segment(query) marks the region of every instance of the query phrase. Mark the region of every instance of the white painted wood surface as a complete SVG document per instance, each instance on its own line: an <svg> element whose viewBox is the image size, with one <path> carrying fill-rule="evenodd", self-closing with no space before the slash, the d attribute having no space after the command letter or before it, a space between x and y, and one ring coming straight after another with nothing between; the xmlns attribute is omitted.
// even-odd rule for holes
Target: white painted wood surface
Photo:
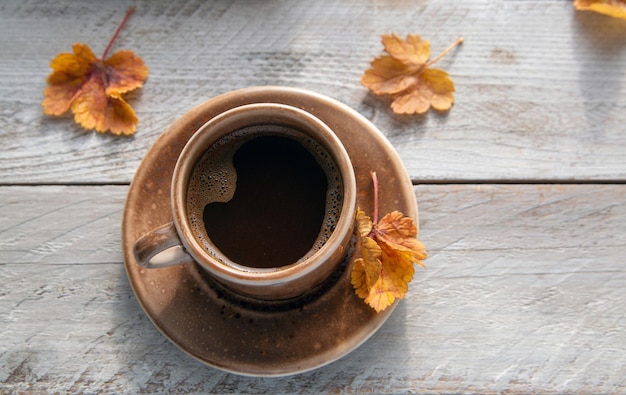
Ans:
<svg viewBox="0 0 626 395"><path fill-rule="evenodd" d="M626 84L626 22L590 13L575 13L570 0L518 1L492 0L331 1L138 1L135 13L113 49L133 49L151 69L147 83L130 100L141 120L134 138L116 138L83 131L68 118L54 119L43 116L40 104L51 59L60 52L70 51L73 42L86 42L100 55L128 6L126 1L88 2L28 0L5 0L0 6L1 43L0 48L0 139L3 149L0 159L0 183L128 183L147 149L168 124L195 105L217 95L238 88L260 85L286 85L314 90L340 100L370 118L389 138L406 164L412 179L438 182L442 180L626 180ZM461 34L466 42L437 65L451 73L457 88L455 107L447 114L430 113L422 117L398 117L391 114L388 100L371 95L358 81L372 58L382 52L381 33L417 33L431 41L433 53L438 53Z"/></svg>
<svg viewBox="0 0 626 395"><path fill-rule="evenodd" d="M122 263L119 225L127 187L0 187L0 283L0 392L71 393L324 393L618 393L626 392L626 270L622 261L626 253L626 186L596 185L541 186L531 185L428 185L415 188L421 211L421 238L429 248L428 270L419 270L407 296L380 331L357 350L329 366L297 376L272 379L248 378L220 372L193 360L166 340L143 314L131 290Z"/></svg>
<svg viewBox="0 0 626 395"><path fill-rule="evenodd" d="M488 0L356 1L138 1L136 12L113 48L134 50L151 68L145 87L129 97L141 121L136 135L127 139L83 131L68 118L53 119L43 115L40 104L51 58L84 41L100 54L130 3L124 1L88 2L29 0L6 0L0 3L0 393L603 393L626 394L626 266L626 22L590 13L575 13L570 0L525 1ZM227 374L198 363L170 344L146 318L129 286L122 259L120 229L126 190L145 152L169 123L197 104L229 90L256 85L283 85L310 89L342 101L373 121L395 146L416 184L416 194L420 209L421 238L429 249L428 270L419 270L408 295L381 330L356 351L326 367L294 377L261 380ZM410 117L392 116L386 99L371 95L358 82L369 61L381 52L381 33L422 33L436 53L462 34L466 42L440 62L457 84L456 102L450 113Z"/></svg>

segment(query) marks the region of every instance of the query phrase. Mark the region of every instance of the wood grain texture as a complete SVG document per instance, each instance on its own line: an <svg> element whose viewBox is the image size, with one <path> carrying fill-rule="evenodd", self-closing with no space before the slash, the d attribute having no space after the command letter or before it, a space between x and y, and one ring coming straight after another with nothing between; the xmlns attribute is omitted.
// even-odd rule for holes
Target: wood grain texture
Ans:
<svg viewBox="0 0 626 395"><path fill-rule="evenodd" d="M40 107L50 60L76 42L87 42L99 55L130 4L124 1L92 2L7 0L0 3L0 279L0 393L535 393L626 394L626 267L626 185L626 22L587 12L574 12L571 0L361 1L138 1L136 12L113 48L135 50L151 69L145 88L128 96L140 119L138 134L127 139L80 130L69 118L45 118ZM144 315L128 283L122 260L120 226L128 184L146 151L169 124L197 104L230 90L257 85L285 85L313 90L344 102L372 121L391 140L413 179L442 185L421 185L415 189L420 208L421 238L429 249L428 270L418 270L410 291L386 323L369 341L347 356L321 369L292 377L255 379L228 374L198 363L171 344ZM451 73L457 88L455 105L449 113L410 117L392 116L386 99L370 95L358 82L371 59L381 53L381 33L421 33L436 54L461 34L466 42L438 64ZM451 181L524 182L529 185L447 185ZM578 185L532 185L544 181L582 183ZM59 184L48 186L18 186L14 184ZM586 184L604 180L615 184Z"/></svg>
<svg viewBox="0 0 626 395"><path fill-rule="evenodd" d="M138 1L137 10L113 49L130 48L143 57L151 72L145 87L128 98L141 120L136 136L129 138L114 137L81 130L69 117L54 119L43 116L40 104L49 62L57 53L69 51L73 42L87 42L99 55L129 4L125 1L85 2L30 0L6 0L0 6L0 183L128 183L146 150L170 123L194 106L214 96L238 88L260 85L285 85L313 90L340 100L372 120L392 141L414 180L622 180L626 180L626 134L622 133L626 118L626 22L587 12L575 12L570 1L555 0L533 1L478 0L459 2L444 0L416 1L330 1L302 2L280 1ZM410 117L392 116L387 99L375 97L358 83L371 58L381 53L380 34L394 32L399 34L418 33L430 40L435 54L461 34L466 42L440 62L457 83L456 104L449 113Z"/></svg>
<svg viewBox="0 0 626 395"><path fill-rule="evenodd" d="M292 377L256 379L227 374L198 363L170 344L146 318L130 289L121 260L120 222L126 186L22 187L0 187L0 393L308 393L625 393L626 387L626 270L622 261L626 253L626 186L620 185L455 185L416 186L420 212L421 239L429 249L428 270L419 269L408 295L385 324L369 341L347 356L321 369Z"/></svg>

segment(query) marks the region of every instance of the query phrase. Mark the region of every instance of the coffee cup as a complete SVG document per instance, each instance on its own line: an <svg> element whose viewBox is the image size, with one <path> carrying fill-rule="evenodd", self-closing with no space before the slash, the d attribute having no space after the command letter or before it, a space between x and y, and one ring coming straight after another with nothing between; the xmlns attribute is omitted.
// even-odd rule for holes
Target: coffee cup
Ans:
<svg viewBox="0 0 626 395"><path fill-rule="evenodd" d="M351 161L340 140L324 122L304 110L288 105L273 103L258 103L235 107L212 118L193 134L178 157L171 180L171 206L173 221L149 232L136 241L133 251L138 264L147 268L156 269L172 265L195 262L226 289L242 296L263 300L289 300L307 293L327 280L345 257L353 234L356 197L356 183Z"/></svg>

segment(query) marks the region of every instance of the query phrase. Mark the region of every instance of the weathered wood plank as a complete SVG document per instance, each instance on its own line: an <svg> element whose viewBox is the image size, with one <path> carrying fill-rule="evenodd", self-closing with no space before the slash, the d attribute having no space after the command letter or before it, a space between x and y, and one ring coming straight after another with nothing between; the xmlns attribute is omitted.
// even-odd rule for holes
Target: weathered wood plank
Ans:
<svg viewBox="0 0 626 395"><path fill-rule="evenodd" d="M205 367L171 345L145 317L132 293L123 269L119 226L127 187L0 187L0 388L0 392L123 393L187 392L248 393L366 393L478 393L623 393L626 389L626 313L622 307L626 296L626 270L622 262L626 252L626 185L499 185L433 185L415 187L420 209L421 238L429 249L428 270L418 270L408 295L381 330L357 350L329 366L294 377L270 379L243 378Z"/></svg>
<svg viewBox="0 0 626 395"><path fill-rule="evenodd" d="M240 1L137 2L137 11L114 47L134 49L150 66L150 76L143 90L129 98L140 119L138 134L131 138L116 138L83 131L68 118L54 119L43 116L40 104L49 62L59 52L69 51L73 42L85 41L99 54L128 6L121 1L87 3L8 0L0 5L0 142L0 183L129 182L143 155L156 138L177 117L208 98L238 88L259 85L286 85L314 90L340 100L372 120L393 143L415 180L603 180L626 179L626 134L622 133L626 118L626 22L588 13L575 13L571 3L558 0L509 2L501 0L452 2L445 0L382 3L377 1L261 2ZM461 34L467 41L439 64L452 74L457 86L456 105L445 115L431 113L421 117L398 117L390 114L387 100L372 96L358 82L369 61L381 52L381 33L419 33L431 41L433 53L439 51Z"/></svg>
<svg viewBox="0 0 626 395"><path fill-rule="evenodd" d="M0 249L2 253L0 264L12 263L47 264L118 263L123 259L120 249L120 226L127 186L115 186L80 188L70 188L60 186L41 188L0 188Z"/></svg>

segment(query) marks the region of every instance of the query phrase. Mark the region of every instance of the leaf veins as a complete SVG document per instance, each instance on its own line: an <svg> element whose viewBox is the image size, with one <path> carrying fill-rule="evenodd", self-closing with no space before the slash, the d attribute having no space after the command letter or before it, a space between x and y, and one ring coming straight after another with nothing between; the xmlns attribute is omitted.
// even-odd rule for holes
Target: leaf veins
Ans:
<svg viewBox="0 0 626 395"><path fill-rule="evenodd" d="M429 61L430 53L430 43L424 40L418 35L408 35L404 40L396 35L382 35L382 41L386 54L376 58L371 62L371 68L365 71L361 79L361 83L377 95L390 95L392 99L391 108L396 114L423 114L431 107L443 111L450 109L454 101L453 94L455 87L447 72L440 69L434 69L430 67L454 47L464 41L461 37L435 58Z"/></svg>
<svg viewBox="0 0 626 395"><path fill-rule="evenodd" d="M46 115L61 116L70 109L74 115L74 120L85 129L94 129L99 132L109 131L117 135L123 134L127 135L135 133L138 120L131 106L122 98L122 94L126 93L142 86L148 75L148 69L141 58L129 50L120 50L107 58L108 51L123 26L133 12L135 7L131 7L110 41L101 58L97 58L86 44L76 43L72 46L73 53L61 53L51 60L50 67L54 70L47 78L48 85L44 91L43 110Z"/></svg>
<svg viewBox="0 0 626 395"><path fill-rule="evenodd" d="M374 309L379 312L390 306L396 298L401 299L408 290L408 284L413 278L415 264L425 267L422 262L427 256L424 245L417 238L417 228L412 219L397 211L387 214L378 222L378 189L376 173L372 172L375 199L374 208L374 221L361 210L357 209L356 218L358 232L360 236L361 252L361 257L355 260L351 278L355 293Z"/></svg>
<svg viewBox="0 0 626 395"><path fill-rule="evenodd" d="M575 0L574 5L577 10L588 10L618 18L626 19L626 0Z"/></svg>

